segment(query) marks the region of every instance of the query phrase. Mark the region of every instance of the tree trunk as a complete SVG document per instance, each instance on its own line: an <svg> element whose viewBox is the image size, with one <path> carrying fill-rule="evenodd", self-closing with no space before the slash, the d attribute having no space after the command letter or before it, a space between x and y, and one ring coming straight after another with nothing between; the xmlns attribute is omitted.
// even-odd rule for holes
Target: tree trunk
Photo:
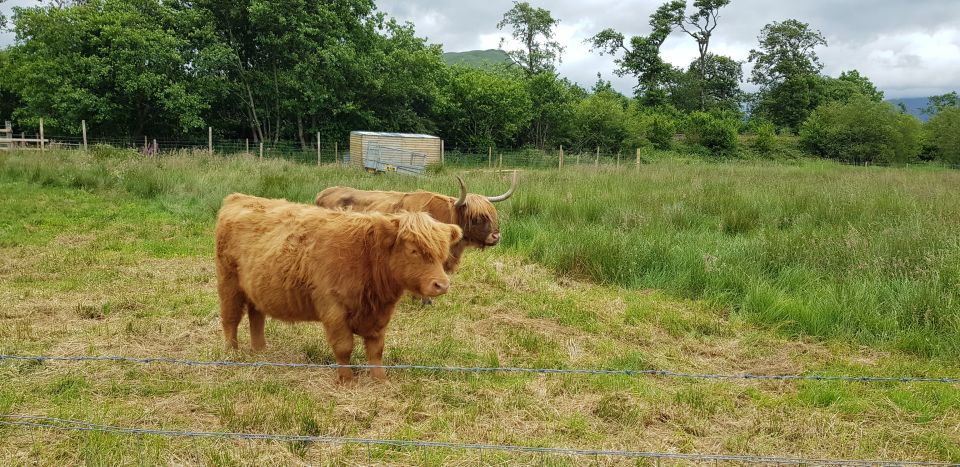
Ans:
<svg viewBox="0 0 960 467"><path fill-rule="evenodd" d="M298 113L297 118L297 123L298 135L302 150L306 151L308 148L304 136L302 118Z"/></svg>

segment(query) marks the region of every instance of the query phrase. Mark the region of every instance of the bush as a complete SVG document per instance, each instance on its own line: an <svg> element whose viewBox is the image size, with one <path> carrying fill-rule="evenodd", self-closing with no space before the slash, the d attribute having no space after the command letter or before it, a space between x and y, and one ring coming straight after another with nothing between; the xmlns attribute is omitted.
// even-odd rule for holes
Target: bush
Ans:
<svg viewBox="0 0 960 467"><path fill-rule="evenodd" d="M774 124L766 120L759 120L754 122L750 131L755 135L751 145L753 149L760 153L765 155L770 153L773 149L775 144L776 128Z"/></svg>
<svg viewBox="0 0 960 467"><path fill-rule="evenodd" d="M708 113L700 112L693 112L687 119L685 126L685 139L689 144L702 146L707 148L714 154L730 155L736 151L738 143L737 131L738 123L735 119L724 117L718 117Z"/></svg>
<svg viewBox="0 0 960 467"><path fill-rule="evenodd" d="M677 121L669 115L662 113L644 113L646 114L633 115L628 125L628 129L629 135L626 142L628 146L635 147L652 145L654 147L661 150L669 150L673 144L674 137L677 131Z"/></svg>
<svg viewBox="0 0 960 467"><path fill-rule="evenodd" d="M926 151L933 158L951 164L960 164L960 106L942 110L930 119L924 128L924 135Z"/></svg>
<svg viewBox="0 0 960 467"><path fill-rule="evenodd" d="M905 163L917 159L920 149L920 123L915 117L897 112L893 106L887 103L871 101L861 97L852 99L849 103L835 102L823 105L816 109L802 126L800 133L801 143L805 149L819 156L850 162Z"/></svg>

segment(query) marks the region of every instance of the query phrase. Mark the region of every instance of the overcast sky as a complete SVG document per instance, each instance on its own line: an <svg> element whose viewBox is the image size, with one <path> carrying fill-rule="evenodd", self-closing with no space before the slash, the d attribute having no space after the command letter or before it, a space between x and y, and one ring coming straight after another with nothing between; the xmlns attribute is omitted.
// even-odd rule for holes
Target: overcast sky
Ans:
<svg viewBox="0 0 960 467"><path fill-rule="evenodd" d="M807 0L788 2L765 0L732 0L731 5L723 9L711 45L711 51L745 61L750 49L756 46L758 33L766 23L792 18L806 22L826 36L829 46L818 50L827 74L834 76L845 70L856 69L867 76L890 97L923 97L960 89L960 0ZM590 51L584 40L604 28L611 27L627 35L648 34L648 17L664 0L551 0L530 2L535 6L549 9L560 21L557 38L567 48L558 72L586 86L594 84L598 71L624 93L630 93L635 80L615 77L613 60ZM508 31L497 31L496 24L513 3L509 0L460 1L450 0L378 0L379 8L399 19L413 22L419 34L451 51L497 48L501 37L508 35ZM686 67L697 54L696 44L688 36L675 33L663 44L662 55L672 64ZM8 14L13 5L36 5L35 0L10 0L0 5L0 10ZM2 34L0 45L12 43L11 34ZM750 76L747 64L744 76Z"/></svg>

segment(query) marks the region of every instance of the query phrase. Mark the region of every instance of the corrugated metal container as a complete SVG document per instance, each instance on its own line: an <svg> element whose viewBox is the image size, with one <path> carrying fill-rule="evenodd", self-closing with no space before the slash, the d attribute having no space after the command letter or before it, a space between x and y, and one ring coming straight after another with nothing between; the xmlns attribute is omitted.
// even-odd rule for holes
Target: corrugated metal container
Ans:
<svg viewBox="0 0 960 467"><path fill-rule="evenodd" d="M418 134L388 133L361 131L352 131L350 135L350 164L363 167L364 158L371 146L377 147L395 155L406 153L422 155L424 157L414 157L413 160L422 161L428 165L442 162L443 143L440 138L432 135Z"/></svg>

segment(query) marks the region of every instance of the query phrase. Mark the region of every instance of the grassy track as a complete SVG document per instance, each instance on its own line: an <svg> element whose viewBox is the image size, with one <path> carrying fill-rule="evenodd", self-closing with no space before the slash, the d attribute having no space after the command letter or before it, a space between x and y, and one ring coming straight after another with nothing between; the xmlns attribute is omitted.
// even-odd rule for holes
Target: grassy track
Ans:
<svg viewBox="0 0 960 467"><path fill-rule="evenodd" d="M804 165L800 167L663 163L647 165L639 176L594 171L525 173L522 191L503 207L505 246L468 255L451 293L427 309L404 300L387 342L386 362L459 365L656 368L707 372L957 375L956 352L956 208L953 172ZM663 451L960 461L960 390L942 385L763 382L712 382L612 377L392 373L387 384L366 381L347 389L334 386L332 373L300 370L207 369L98 363L68 364L0 363L0 411L58 416L120 425L192 430L237 431ZM239 191L306 202L330 184L455 192L449 176L421 180L363 176L349 171L252 160L180 157L143 162L100 151L96 158L72 154L0 154L0 282L0 351L7 353L81 354L319 362L333 361L318 326L267 323L268 350L261 356L224 354L219 328L212 257L212 219L224 194ZM51 433L0 427L2 463L207 463L224 465L391 462L405 465L479 462L477 452L347 447ZM574 459L487 455L483 462L574 464ZM506 181L494 175L472 174L468 179L475 191L500 192ZM820 303L860 297L854 317ZM930 312L909 315L925 299ZM896 317L884 321L881 304Z"/></svg>

